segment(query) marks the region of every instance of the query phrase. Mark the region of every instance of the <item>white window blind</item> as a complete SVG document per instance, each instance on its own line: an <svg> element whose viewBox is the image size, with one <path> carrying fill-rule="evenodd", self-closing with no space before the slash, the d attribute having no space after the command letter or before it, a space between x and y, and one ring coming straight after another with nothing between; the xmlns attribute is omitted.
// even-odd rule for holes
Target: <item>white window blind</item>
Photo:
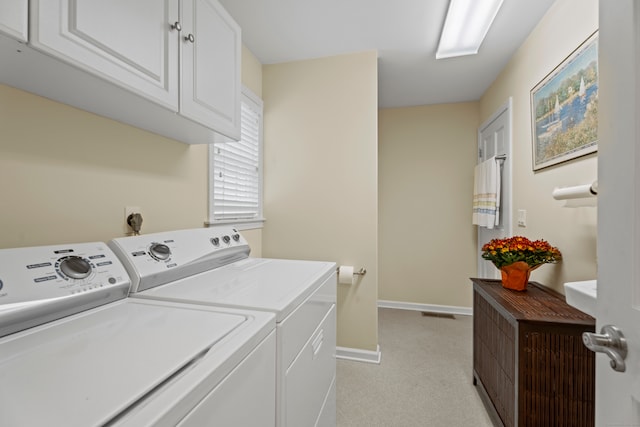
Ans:
<svg viewBox="0 0 640 427"><path fill-rule="evenodd" d="M210 220L214 221L252 220L261 219L261 155L262 103L260 99L251 94L247 94L244 88L242 97L241 112L241 139L236 142L214 143L210 148L211 188L211 197Z"/></svg>

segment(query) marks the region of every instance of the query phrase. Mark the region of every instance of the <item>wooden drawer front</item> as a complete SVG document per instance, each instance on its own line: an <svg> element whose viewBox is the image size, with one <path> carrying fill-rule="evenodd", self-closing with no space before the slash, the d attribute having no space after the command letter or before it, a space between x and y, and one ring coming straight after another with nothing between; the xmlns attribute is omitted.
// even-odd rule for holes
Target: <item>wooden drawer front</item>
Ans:
<svg viewBox="0 0 640 427"><path fill-rule="evenodd" d="M594 353L587 350L583 345L581 337L582 329L573 328L565 331L555 329L547 331L521 331L522 340L520 363L521 369L519 426L540 426L555 425L580 427L595 425L594 401L595 365Z"/></svg>
<svg viewBox="0 0 640 427"><path fill-rule="evenodd" d="M474 367L494 406L505 426L513 426L515 418L515 402L513 398L515 394L515 340L516 332L514 327L495 309L484 299L475 295L474 300Z"/></svg>
<svg viewBox="0 0 640 427"><path fill-rule="evenodd" d="M595 355L582 345L582 332L594 332L596 319L567 305L563 296L535 282L529 282L526 292L511 291L502 287L500 281L487 279L472 279L474 286L474 382L492 420L496 425L512 427L531 426L541 427L554 426L590 427L595 425Z"/></svg>

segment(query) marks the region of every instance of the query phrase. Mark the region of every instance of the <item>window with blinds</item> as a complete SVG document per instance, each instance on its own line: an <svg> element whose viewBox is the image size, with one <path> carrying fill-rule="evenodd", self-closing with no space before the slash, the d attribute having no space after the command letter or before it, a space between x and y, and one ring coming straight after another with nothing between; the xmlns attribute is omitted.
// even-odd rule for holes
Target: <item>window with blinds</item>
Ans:
<svg viewBox="0 0 640 427"><path fill-rule="evenodd" d="M236 142L215 143L210 145L210 222L244 222L262 220L261 150L262 140L262 116L263 108L262 101L247 89L243 87L241 110L241 139Z"/></svg>

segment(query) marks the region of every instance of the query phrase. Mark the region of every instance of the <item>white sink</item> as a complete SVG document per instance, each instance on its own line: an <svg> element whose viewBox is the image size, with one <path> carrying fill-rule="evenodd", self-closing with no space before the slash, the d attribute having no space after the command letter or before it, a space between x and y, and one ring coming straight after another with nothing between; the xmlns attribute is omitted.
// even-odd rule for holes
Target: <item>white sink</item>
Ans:
<svg viewBox="0 0 640 427"><path fill-rule="evenodd" d="M564 284L566 302L570 305L594 317L596 314L597 286L597 280L590 280L588 281L568 282Z"/></svg>

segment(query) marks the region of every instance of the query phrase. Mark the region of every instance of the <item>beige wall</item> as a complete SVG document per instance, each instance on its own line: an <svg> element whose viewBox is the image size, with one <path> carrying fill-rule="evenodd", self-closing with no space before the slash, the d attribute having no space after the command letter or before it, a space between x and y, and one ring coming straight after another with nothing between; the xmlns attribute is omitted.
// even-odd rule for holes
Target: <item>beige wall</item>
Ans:
<svg viewBox="0 0 640 427"><path fill-rule="evenodd" d="M262 65L259 61L247 47L243 45L242 50L242 83L254 93L260 97L262 97ZM247 240L251 248L251 256L258 257L262 257L262 228L253 229L243 230L242 233Z"/></svg>
<svg viewBox="0 0 640 427"><path fill-rule="evenodd" d="M106 241L124 234L124 206L138 206L142 208L144 219L142 231L148 233L173 229L202 227L207 215L207 146L190 146L9 87L0 84L0 194L2 198L0 248L53 244L67 242ZM243 77L254 91L261 92L261 68L246 48L243 52ZM247 235L254 242L254 253L260 252L261 234L250 230Z"/></svg>
<svg viewBox="0 0 640 427"><path fill-rule="evenodd" d="M537 239L542 238L559 247L564 256L563 262L556 265L546 265L533 272L531 278L563 293L563 282L596 278L596 228L597 216L595 207L563 208L564 202L554 200L551 195L554 188L590 183L597 178L597 158L595 154L536 172L532 171L531 123L530 110L530 90L560 63L598 28L598 0L562 0L555 3L480 101L481 121L487 120L509 96L513 96L513 191L514 225L518 209L525 209L527 213L527 228L514 226L514 233Z"/></svg>
<svg viewBox="0 0 640 427"><path fill-rule="evenodd" d="M375 351L377 347L377 288L378 284L377 245L377 60L375 51L360 53L312 60L263 66L263 94L265 105L265 215L267 220L263 233L263 253L269 257L328 260L343 265L353 265L357 268L366 267L368 272L360 282L353 286L340 285L338 291L338 346Z"/></svg>
<svg viewBox="0 0 640 427"><path fill-rule="evenodd" d="M379 299L422 304L469 307L473 304L469 278L475 276L476 266L475 228L471 223L473 180L473 169L476 161L477 131L479 124L479 103L473 102L404 108L382 109L379 113L379 219L380 266Z"/></svg>
<svg viewBox="0 0 640 427"><path fill-rule="evenodd" d="M247 47L243 44L242 49L242 83L253 92L260 97L262 96L262 65L259 61Z"/></svg>

